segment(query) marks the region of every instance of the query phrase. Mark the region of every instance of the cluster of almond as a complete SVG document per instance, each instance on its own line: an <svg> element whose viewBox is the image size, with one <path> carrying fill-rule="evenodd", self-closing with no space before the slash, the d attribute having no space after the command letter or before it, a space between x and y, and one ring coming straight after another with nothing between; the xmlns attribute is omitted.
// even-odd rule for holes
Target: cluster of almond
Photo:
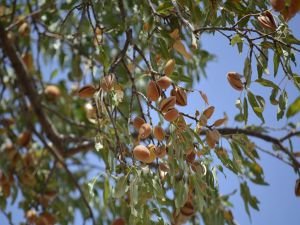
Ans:
<svg viewBox="0 0 300 225"><path fill-rule="evenodd" d="M108 92L115 88L116 84L116 79L115 75L111 73L101 78L99 87L95 87L94 85L86 85L82 87L78 90L76 94L81 98L83 99L87 99L92 98L95 94L97 92L101 89L106 92ZM89 121L93 123L95 123L95 122L97 118L97 113L96 108L92 102L86 102L84 109L85 107L86 116Z"/></svg>
<svg viewBox="0 0 300 225"><path fill-rule="evenodd" d="M185 91L181 88L174 85L173 84L173 88L170 93L171 95L170 97L164 98L160 101L159 106L159 108L164 117L167 121L172 122L176 120L178 118L179 114L178 110L175 108L175 104L182 106L188 105L187 104L187 95ZM147 98L151 101L158 101L162 96L162 90L166 90L167 89L171 86L172 82L172 81L169 76L173 73L175 66L175 60L173 59L169 59L171 60L168 60L165 66L164 71L165 76L163 76L156 80L151 80L148 84L146 92L147 96Z"/></svg>
<svg viewBox="0 0 300 225"><path fill-rule="evenodd" d="M166 148L164 145L158 146L151 144L147 146L147 147L143 145L137 145L133 150L133 154L135 158L136 159L142 162L147 163L151 163L157 158L163 158L166 154ZM136 117L133 121L133 125L138 132L139 136L138 135L138 139L144 139L148 138L153 132L153 136L159 141L163 141L165 137L165 133L162 127L160 126L156 126L152 129L151 125L144 120L144 119L140 117Z"/></svg>

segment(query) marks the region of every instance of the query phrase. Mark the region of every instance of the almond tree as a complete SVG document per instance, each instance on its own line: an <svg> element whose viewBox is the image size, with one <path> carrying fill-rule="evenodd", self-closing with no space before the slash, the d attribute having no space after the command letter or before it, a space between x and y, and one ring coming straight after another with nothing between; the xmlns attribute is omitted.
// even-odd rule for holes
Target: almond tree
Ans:
<svg viewBox="0 0 300 225"><path fill-rule="evenodd" d="M240 178L240 192L245 204L245 210L249 214L249 208L258 209L258 200L251 192L247 182L265 185L263 169L258 160L263 152L287 164L295 174L295 195L300 196L299 161L300 152L293 146L300 133L296 123L291 122L280 131L285 135L278 137L270 124L265 124L264 109L268 103L278 108L277 120L285 120L296 115L300 110L300 96L293 102L288 102L289 91L285 89L287 81L300 90L300 75L296 68L300 50L300 42L289 28L289 22L300 9L300 0L243 1L239 0L166 0L132 0L32 1L2 0L0 7L0 77L1 81L0 90L0 208L12 225L9 203L26 215L21 221L28 224L75 224L75 210L79 211L82 218L92 224L183 224L187 222L191 224L236 224L231 208L230 196L219 192L217 170L233 174ZM222 109L211 105L207 95L195 85L206 76L206 65L216 57L203 48L202 38L203 34L226 39L239 53L246 52L244 71L232 71L225 75L234 93L239 92L240 96L235 103L240 113L212 120L213 113ZM188 113L191 93L199 93L199 109L192 114ZM257 94L250 88L254 85L271 92L269 99ZM259 117L261 124L248 124L248 115ZM269 143L269 149L264 149L258 145L257 139ZM239 127L230 127L228 121L236 120ZM281 83L273 81L276 76L282 77ZM267 75L269 67L274 74Z"/></svg>

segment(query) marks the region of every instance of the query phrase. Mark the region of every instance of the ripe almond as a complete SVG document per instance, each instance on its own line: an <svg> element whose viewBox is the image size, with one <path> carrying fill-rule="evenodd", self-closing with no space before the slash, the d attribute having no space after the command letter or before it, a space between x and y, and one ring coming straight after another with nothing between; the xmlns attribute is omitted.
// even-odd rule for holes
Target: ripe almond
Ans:
<svg viewBox="0 0 300 225"><path fill-rule="evenodd" d="M158 141L162 141L164 139L165 135L163 128L159 126L155 126L153 132L154 136Z"/></svg>
<svg viewBox="0 0 300 225"><path fill-rule="evenodd" d="M146 121L142 118L138 116L133 120L133 125L135 128L135 129L139 130L142 125L146 123Z"/></svg>
<svg viewBox="0 0 300 225"><path fill-rule="evenodd" d="M143 162L147 162L145 161L149 160L150 156L150 152L148 148L142 145L137 145L133 150L133 152L134 158Z"/></svg>
<svg viewBox="0 0 300 225"><path fill-rule="evenodd" d="M205 115L208 120L212 115L213 115L215 107L213 106L212 106L208 107L208 108L204 110L203 115Z"/></svg>
<svg viewBox="0 0 300 225"><path fill-rule="evenodd" d="M270 0L272 6L275 11L280 11L284 9L285 5L285 0Z"/></svg>
<svg viewBox="0 0 300 225"><path fill-rule="evenodd" d="M239 74L235 72L230 72L227 74L227 78L229 82L229 83L235 90L242 91L244 87L243 82L242 84L241 77L243 77Z"/></svg>
<svg viewBox="0 0 300 225"><path fill-rule="evenodd" d="M164 73L166 76L170 76L173 72L175 68L175 60L173 59L169 59L166 64L164 68Z"/></svg>
<svg viewBox="0 0 300 225"><path fill-rule="evenodd" d="M18 137L17 141L18 145L23 146L21 147L26 147L29 143L31 141L31 137L32 135L30 131L25 131L21 133Z"/></svg>
<svg viewBox="0 0 300 225"><path fill-rule="evenodd" d="M156 147L155 152L156 157L161 158L163 158L166 154L167 153L166 150L166 146L165 145L161 145L163 146Z"/></svg>
<svg viewBox="0 0 300 225"><path fill-rule="evenodd" d="M87 85L83 86L83 87L79 89L78 94L79 97L82 98L89 98L93 97L94 93L96 92L96 88L92 85Z"/></svg>
<svg viewBox="0 0 300 225"><path fill-rule="evenodd" d="M295 194L296 196L300 196L300 180L299 178L296 182L295 187Z"/></svg>
<svg viewBox="0 0 300 225"><path fill-rule="evenodd" d="M195 210L193 204L189 201L187 202L186 202L182 208L181 207L180 211L184 216L192 216L194 214Z"/></svg>
<svg viewBox="0 0 300 225"><path fill-rule="evenodd" d="M223 119L219 119L214 122L213 126L217 127L223 125L227 120L227 118L221 118Z"/></svg>
<svg viewBox="0 0 300 225"><path fill-rule="evenodd" d="M187 95L185 91L186 90L181 89L183 88L176 87L176 88L171 90L171 95L176 97L176 104L182 106L188 105L187 104Z"/></svg>
<svg viewBox="0 0 300 225"><path fill-rule="evenodd" d="M176 108L172 108L168 110L164 115L164 117L167 121L172 122L178 118L179 114L178 110Z"/></svg>
<svg viewBox="0 0 300 225"><path fill-rule="evenodd" d="M161 101L159 106L160 110L164 113L168 111L169 109L174 107L176 102L176 98L175 96L171 96L171 97L166 98Z"/></svg>
<svg viewBox="0 0 300 225"><path fill-rule="evenodd" d="M58 98L59 96L60 98L61 93L59 88L57 86L53 85L49 85L45 88L44 92L47 98L47 99L52 100L54 100Z"/></svg>
<svg viewBox="0 0 300 225"><path fill-rule="evenodd" d="M194 150L190 152L186 155L186 161L189 163L193 163L196 157L196 154Z"/></svg>
<svg viewBox="0 0 300 225"><path fill-rule="evenodd" d="M122 218L117 218L119 219L115 219L112 223L111 225L125 225L126 224L124 219Z"/></svg>
<svg viewBox="0 0 300 225"><path fill-rule="evenodd" d="M139 137L142 139L144 139L150 136L152 129L150 125L151 124L145 123L144 124L143 123L139 129Z"/></svg>
<svg viewBox="0 0 300 225"><path fill-rule="evenodd" d="M260 24L264 27L272 30L276 30L277 27L274 19L272 14L268 11L267 11L262 15L258 16L258 18L257 18Z"/></svg>
<svg viewBox="0 0 300 225"><path fill-rule="evenodd" d="M146 92L147 96L150 101L157 101L159 98L161 94L161 92L160 88L155 81L151 80L150 80L149 84L148 84Z"/></svg>
<svg viewBox="0 0 300 225"><path fill-rule="evenodd" d="M112 73L110 74L109 74L106 76L102 77L100 84L100 86L104 91L108 91L112 90L112 87L113 89L115 83L115 79L116 79L114 74Z"/></svg>
<svg viewBox="0 0 300 225"><path fill-rule="evenodd" d="M216 130L208 130L206 133L206 141L208 145L210 148L214 148L216 143L219 141L220 137L220 133Z"/></svg>
<svg viewBox="0 0 300 225"><path fill-rule="evenodd" d="M162 76L164 77L159 78L157 81L158 86L162 89L168 89L171 84L172 84L172 80L168 77L166 76Z"/></svg>

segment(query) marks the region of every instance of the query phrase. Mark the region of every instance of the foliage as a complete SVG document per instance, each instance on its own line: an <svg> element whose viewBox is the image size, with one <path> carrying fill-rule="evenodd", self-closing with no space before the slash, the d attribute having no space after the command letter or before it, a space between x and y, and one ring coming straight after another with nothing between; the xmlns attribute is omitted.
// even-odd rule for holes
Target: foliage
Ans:
<svg viewBox="0 0 300 225"><path fill-rule="evenodd" d="M163 1L155 0L139 1L135 0L29 1L2 1L0 7L0 44L1 50L0 123L0 207L10 221L9 204L16 204L25 214L24 223L35 224L75 224L74 212L79 211L82 218L96 224L182 224L188 221L194 224L236 224L231 210L230 195L221 195L216 172L232 173L239 177L241 197L244 201L246 211L250 216L250 208L259 210L259 200L251 192L247 182L265 185L263 166L259 164L260 148L255 140L261 139L272 144L268 153L289 165L299 177L300 163L297 158L300 153L293 150L293 140L300 132L296 124L290 123L282 130L286 133L279 139L265 123L264 112L267 102L278 107L277 120L295 116L299 112L300 96L288 106L288 92L282 82L276 83L270 77L268 68L273 68L275 78L282 69L284 81L291 82L300 90L300 76L296 70L296 56L300 51L300 42L289 29L288 22L300 10L300 0L285 1L282 8L279 1L272 1L273 9L268 1L214 0L171 0ZM235 103L240 113L233 118L225 116L215 121L210 119L216 109L209 104L208 97L203 91L195 89L195 84L207 76L205 69L208 63L218 57L203 49L200 37L204 34L215 35L220 34L240 53L247 52L243 72L230 72L227 76L233 92L240 91L240 96ZM204 111L197 111L192 115L186 113L190 92L198 92L203 101ZM255 83L267 90L271 90L269 99L265 99L250 88ZM248 117L253 114L260 118L261 124L249 124ZM227 119L235 119L241 126L233 128L227 126ZM296 183L296 195L300 195L300 182Z"/></svg>

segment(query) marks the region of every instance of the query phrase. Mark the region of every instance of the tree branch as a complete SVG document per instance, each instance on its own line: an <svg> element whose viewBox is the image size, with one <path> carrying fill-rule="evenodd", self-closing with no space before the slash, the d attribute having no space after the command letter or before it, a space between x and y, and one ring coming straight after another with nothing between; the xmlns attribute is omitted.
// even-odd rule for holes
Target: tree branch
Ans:
<svg viewBox="0 0 300 225"><path fill-rule="evenodd" d="M34 84L28 73L27 69L20 56L13 45L11 43L6 34L4 26L0 22L0 45L4 52L11 62L12 66L15 71L18 82L23 92L28 98L39 121L43 129L46 134L48 139L56 146L54 153L57 158L63 159L60 152L63 152L64 147L58 132L56 130L49 119L44 112Z"/></svg>

